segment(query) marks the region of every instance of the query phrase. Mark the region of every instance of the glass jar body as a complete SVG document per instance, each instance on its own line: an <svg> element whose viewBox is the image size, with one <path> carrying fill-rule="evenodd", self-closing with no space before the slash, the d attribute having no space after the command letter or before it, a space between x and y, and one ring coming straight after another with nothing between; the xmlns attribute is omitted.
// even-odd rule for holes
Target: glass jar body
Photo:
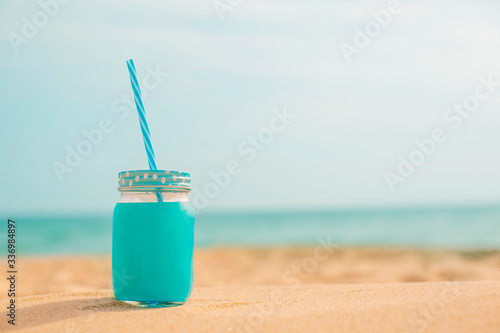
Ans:
<svg viewBox="0 0 500 333"><path fill-rule="evenodd" d="M193 281L194 215L194 211L189 202L188 192L162 192L162 202L158 202L158 192L145 192L122 192L121 198L115 207L113 215L113 234L112 257L113 288L116 299L142 306L170 306L183 304L191 294Z"/></svg>

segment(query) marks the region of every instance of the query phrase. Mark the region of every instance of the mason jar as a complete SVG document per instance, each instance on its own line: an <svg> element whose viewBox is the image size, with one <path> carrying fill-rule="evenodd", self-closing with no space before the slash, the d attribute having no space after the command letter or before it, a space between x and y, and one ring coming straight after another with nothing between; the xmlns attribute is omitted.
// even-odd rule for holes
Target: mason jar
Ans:
<svg viewBox="0 0 500 333"><path fill-rule="evenodd" d="M113 218L112 253L112 277L115 299L138 306L147 307L160 307L181 305L185 303L192 291L193 279L194 215L194 211L189 201L191 186L190 174L182 172L159 170L134 170L120 172L118 187L121 196L114 209Z"/></svg>

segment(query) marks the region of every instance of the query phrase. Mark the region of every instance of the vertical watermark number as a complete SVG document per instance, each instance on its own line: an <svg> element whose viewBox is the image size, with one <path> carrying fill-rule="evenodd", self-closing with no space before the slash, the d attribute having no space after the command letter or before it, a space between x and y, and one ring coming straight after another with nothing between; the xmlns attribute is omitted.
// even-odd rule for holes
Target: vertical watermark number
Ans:
<svg viewBox="0 0 500 333"><path fill-rule="evenodd" d="M16 276L17 272L16 265L16 232L15 221L8 219L7 225L8 231L8 235L7 250L8 254L7 259L7 280L9 281L9 285L7 295L10 300L7 307L8 313L7 311L8 323L15 326L16 312L15 304L16 300Z"/></svg>

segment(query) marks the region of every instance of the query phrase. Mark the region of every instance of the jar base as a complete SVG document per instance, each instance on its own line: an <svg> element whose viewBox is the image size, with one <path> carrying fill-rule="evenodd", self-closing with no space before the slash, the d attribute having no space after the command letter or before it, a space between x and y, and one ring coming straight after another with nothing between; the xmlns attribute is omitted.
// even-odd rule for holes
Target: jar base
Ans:
<svg viewBox="0 0 500 333"><path fill-rule="evenodd" d="M136 307L145 308L156 308L173 307L180 306L185 304L185 302L167 302L143 301L139 301L119 300L117 299L118 301L126 303Z"/></svg>

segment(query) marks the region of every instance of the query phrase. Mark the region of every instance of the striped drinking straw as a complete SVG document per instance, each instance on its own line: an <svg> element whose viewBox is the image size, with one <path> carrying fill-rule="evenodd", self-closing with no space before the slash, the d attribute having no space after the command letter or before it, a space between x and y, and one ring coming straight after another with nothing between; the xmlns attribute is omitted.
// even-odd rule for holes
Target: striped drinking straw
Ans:
<svg viewBox="0 0 500 333"><path fill-rule="evenodd" d="M147 123L144 106L142 101L142 97L141 92L137 78L135 66L133 60L129 59L127 62L127 66L129 71L129 75L134 95L134 98L139 117L143 139L147 154L149 166L150 170L158 170L156 163L156 161L151 139L150 131ZM156 193L159 202L162 202L162 196L160 192Z"/></svg>
<svg viewBox="0 0 500 333"><path fill-rule="evenodd" d="M132 59L127 61L127 64L131 83L133 89L135 102L139 117L143 139L147 154L149 166L150 170L157 170L156 161L151 139L150 131L147 122L139 84L137 78L136 71L134 63Z"/></svg>

